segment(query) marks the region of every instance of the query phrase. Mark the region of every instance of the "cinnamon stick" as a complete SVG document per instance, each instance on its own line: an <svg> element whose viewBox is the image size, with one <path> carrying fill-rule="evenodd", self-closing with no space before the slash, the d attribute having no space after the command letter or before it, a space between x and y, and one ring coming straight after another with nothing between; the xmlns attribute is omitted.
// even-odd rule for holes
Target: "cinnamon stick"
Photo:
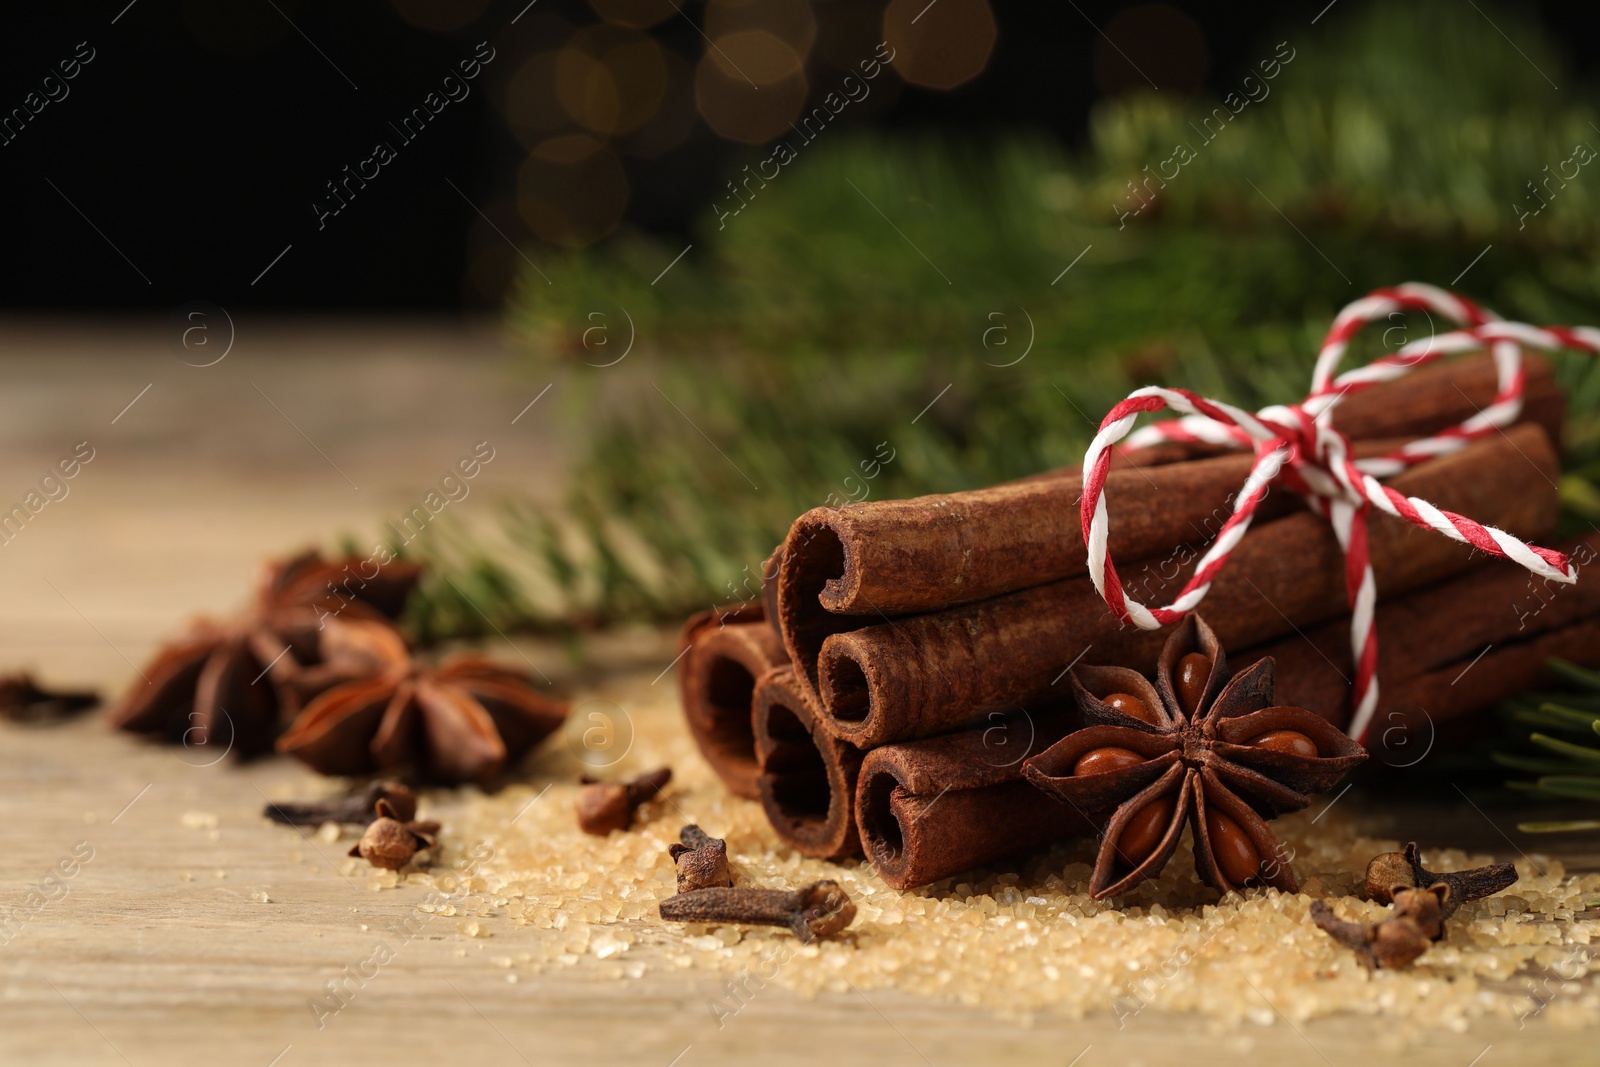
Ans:
<svg viewBox="0 0 1600 1067"><path fill-rule="evenodd" d="M1165 635L1119 626L1087 578L1072 578L943 612L895 620L831 636L824 641L818 663L825 729L861 748L942 733L990 712L1048 701L1052 686L1072 661L1092 648L1098 663L1139 667L1153 660ZM1304 511L1250 531L1212 585L1205 602L1205 615L1224 644L1242 648L1335 617L1347 610L1343 554L1326 520ZM1557 461L1543 430L1530 423L1407 471L1392 480L1394 488L1526 538L1540 538L1553 528L1560 506L1554 486ZM1380 594L1391 596L1459 572L1470 564L1470 550L1437 534L1375 512L1369 525L1369 550ZM1138 600L1160 603L1175 593L1194 564L1195 552L1170 557L1152 580L1137 581L1134 567L1124 580Z"/></svg>
<svg viewBox="0 0 1600 1067"><path fill-rule="evenodd" d="M1499 386L1493 357L1485 351L1458 359L1445 359L1426 365L1401 378L1361 392L1350 394L1337 405L1332 416L1334 427L1353 440L1395 436L1412 438L1432 435L1463 422L1491 404ZM1522 358L1525 376L1523 409L1518 421L1540 424L1552 442L1559 446L1565 414L1565 394L1556 381L1553 364L1541 354L1525 351Z"/></svg>
<svg viewBox="0 0 1600 1067"><path fill-rule="evenodd" d="M778 581L763 588L807 693L815 700L822 700L817 663L825 639L860 625L852 616L887 617L940 610L1087 572L1087 557L1075 508L1081 491L1079 468L1066 468L999 486L968 492L811 510L797 519L769 566ZM1191 446L1165 445L1118 456L1105 490L1112 513L1111 549L1115 557L1138 559L1186 542L1208 540L1220 526L1249 466L1249 457L1235 454L1177 464ZM1414 437L1460 422L1493 399L1495 370L1487 354L1432 364L1396 382L1349 396L1334 409L1333 423L1355 438ZM1536 419L1557 439L1564 404L1549 362L1529 356L1523 419ZM1269 499L1268 513L1282 514L1282 500Z"/></svg>
<svg viewBox="0 0 1600 1067"><path fill-rule="evenodd" d="M889 886L902 890L924 885L1023 850L1094 831L1089 820L1025 781L1021 766L1028 755L1045 750L1072 730L1074 715L1064 708L997 719L986 726L926 740L883 746L865 754L856 791L856 816L867 858Z"/></svg>
<svg viewBox="0 0 1600 1067"><path fill-rule="evenodd" d="M786 660L780 637L764 619L761 602L751 601L698 613L686 623L680 635L679 686L686 723L702 754L731 792L751 800L760 798L752 714L752 698L757 678Z"/></svg>
<svg viewBox="0 0 1600 1067"><path fill-rule="evenodd" d="M1446 685L1447 701L1421 701L1436 720L1487 708L1511 693L1506 686L1525 677L1523 657L1497 658L1505 651L1600 617L1600 576L1589 567L1600 558L1600 532L1581 539L1557 544L1580 568L1580 580L1569 586L1544 582L1509 561L1489 561L1456 578L1380 603L1377 609L1379 703L1374 721L1380 731L1399 721L1393 715L1412 712L1419 693L1437 690L1437 675L1460 680L1460 687ZM1244 651L1236 659L1241 668L1269 655L1277 661L1278 695L1284 703L1311 709L1342 729L1349 724L1352 669L1347 616L1308 631ZM1575 662L1600 666L1600 644L1578 651Z"/></svg>
<svg viewBox="0 0 1600 1067"><path fill-rule="evenodd" d="M816 725L817 714L795 680L793 669L785 664L766 673L756 683L753 702L756 752L761 772L758 781L761 803L777 836L806 856L831 859L862 855L855 819L855 791L863 754L853 746L832 737Z"/></svg>
<svg viewBox="0 0 1600 1067"><path fill-rule="evenodd" d="M1551 629L1528 640L1493 647L1475 662L1467 660L1419 675L1397 686L1387 700L1380 694L1380 714L1370 744L1376 753L1383 746L1401 754L1379 731L1399 731L1390 736L1426 740L1434 729L1529 690L1552 686L1558 680L1547 664L1551 658L1561 658L1588 667L1600 667L1600 617L1590 616Z"/></svg>
<svg viewBox="0 0 1600 1067"><path fill-rule="evenodd" d="M822 646L831 635L859 628L868 620L941 609L1087 571L1087 556L1075 505L1082 491L1076 479L1058 477L967 492L842 508L817 508L801 516L790 529L777 587L779 619L791 660L807 674L801 679L814 699L821 694L817 665ZM1111 550L1125 558L1144 558L1185 542L1208 539L1227 520L1233 496L1247 477L1253 456L1233 455L1109 473L1106 492L1113 515Z"/></svg>

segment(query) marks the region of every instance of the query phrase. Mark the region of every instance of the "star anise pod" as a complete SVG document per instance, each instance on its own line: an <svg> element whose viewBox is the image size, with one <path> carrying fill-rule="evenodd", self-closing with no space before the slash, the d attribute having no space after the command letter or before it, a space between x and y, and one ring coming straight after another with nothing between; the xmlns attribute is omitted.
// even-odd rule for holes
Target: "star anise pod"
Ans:
<svg viewBox="0 0 1600 1067"><path fill-rule="evenodd" d="M257 600L260 604L278 606L310 606L336 616L357 603L357 614L374 613L388 619L397 619L403 611L408 597L420 578L422 565L389 556L385 562L375 558L341 557L326 561L317 550L307 550L298 555L270 564L258 588Z"/></svg>
<svg viewBox="0 0 1600 1067"><path fill-rule="evenodd" d="M1225 892L1254 884L1296 891L1296 878L1265 820L1306 807L1310 794L1329 791L1347 771L1366 759L1364 748L1306 709L1272 705L1274 660L1264 658L1231 678L1217 637L1199 617L1190 615L1172 632L1160 655L1154 684L1132 669L1087 666L1072 671L1073 690L1085 725L1023 765L1032 783L1094 819L1103 830L1089 891L1097 899L1121 893L1158 874L1177 847L1185 821L1192 827L1196 871L1206 883Z"/></svg>
<svg viewBox="0 0 1600 1067"><path fill-rule="evenodd" d="M409 767L423 780L445 783L489 780L563 724L568 708L538 692L532 677L477 656L459 657L435 668L419 665L406 656L390 654L372 675L332 686L310 702L276 744L279 751L297 757L317 771L331 775L361 775ZM371 623L341 621L326 627L324 645L344 644L370 656L382 643L366 646L348 631L371 627ZM349 654L330 647L326 661L337 671L350 663Z"/></svg>
<svg viewBox="0 0 1600 1067"><path fill-rule="evenodd" d="M313 551L270 565L249 610L228 621L199 620L186 635L160 649L109 716L113 726L133 732L157 735L171 742L204 747L246 758L270 751L284 719L297 712L302 701L316 690L317 676L297 677L320 662L320 636L329 620L360 620L383 625L400 610L420 571L417 565L393 560L381 567L369 558L326 561Z"/></svg>

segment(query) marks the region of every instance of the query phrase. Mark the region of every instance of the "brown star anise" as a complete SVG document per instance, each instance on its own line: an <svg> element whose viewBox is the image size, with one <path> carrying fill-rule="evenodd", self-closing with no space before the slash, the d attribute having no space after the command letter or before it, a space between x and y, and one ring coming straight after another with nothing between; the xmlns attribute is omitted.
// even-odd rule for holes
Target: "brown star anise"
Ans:
<svg viewBox="0 0 1600 1067"><path fill-rule="evenodd" d="M369 621L338 620L324 628L324 659L331 672L367 675L333 686L312 699L277 743L278 751L295 756L316 770L328 775L359 775L411 767L421 779L443 783L489 780L564 723L567 707L538 693L530 676L480 657L461 656L438 667L419 666L401 649L387 648Z"/></svg>
<svg viewBox="0 0 1600 1067"><path fill-rule="evenodd" d="M283 719L296 713L303 699L314 690L315 674L289 684L308 667L320 663L320 634L328 619L357 619L384 624L400 611L421 570L417 565L394 560L381 567L372 560L344 559L327 561L314 551L270 565L249 610L229 621L199 620L185 636L160 649L109 716L113 727L158 736L174 743L207 747L245 759L271 750Z"/></svg>
<svg viewBox="0 0 1600 1067"><path fill-rule="evenodd" d="M1102 827L1102 841L1090 881L1090 893L1097 899L1120 893L1159 873L1177 846L1185 820L1192 826L1196 871L1206 883L1225 892L1256 884L1296 891L1296 878L1265 820L1307 806L1310 794L1329 791L1346 772L1367 758L1364 749L1320 717L1302 708L1272 706L1274 660L1263 659L1230 678L1217 637L1199 617L1190 615L1173 631L1160 654L1154 686L1135 670L1088 666L1073 670L1073 690L1085 725L1023 765L1032 783L1093 818Z"/></svg>

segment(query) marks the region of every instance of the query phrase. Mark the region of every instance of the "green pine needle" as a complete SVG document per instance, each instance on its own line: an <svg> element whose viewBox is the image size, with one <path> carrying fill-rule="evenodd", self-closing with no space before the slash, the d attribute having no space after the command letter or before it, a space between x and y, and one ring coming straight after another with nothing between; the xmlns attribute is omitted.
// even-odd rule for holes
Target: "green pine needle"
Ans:
<svg viewBox="0 0 1600 1067"><path fill-rule="evenodd" d="M1494 751L1489 756L1496 764L1512 769L1543 775L1580 774L1591 773L1583 764L1570 761L1545 759L1513 753ZM1600 769L1592 772L1600 775Z"/></svg>
<svg viewBox="0 0 1600 1067"><path fill-rule="evenodd" d="M1600 820L1569 820L1567 821L1538 821L1518 823L1517 828L1521 831L1531 833L1558 833L1600 829ZM1589 902L1587 907L1600 902Z"/></svg>
<svg viewBox="0 0 1600 1067"><path fill-rule="evenodd" d="M977 487L1079 462L1100 416L1132 389L1150 382L1185 387L1250 408L1302 398L1320 340L1341 306L1378 285L1465 277L1458 287L1503 315L1538 323L1600 323L1600 178L1570 179L1537 215L1518 216L1529 180L1557 171L1578 144L1600 144L1595 94L1570 82L1541 28L1516 12L1493 6L1493 24L1443 0L1421 0L1352 10L1314 39L1298 36L1269 93L1213 134L1203 133L1218 101L1133 94L1101 103L1083 147L1012 133L986 142L829 129L725 221L708 204L690 254L661 276L683 247L630 231L580 252L529 252L551 284L530 268L511 300L510 317L539 381L557 380L578 453L561 509L514 501L488 547L430 542L420 549L460 590L430 578L414 626L432 639L503 629L568 630L640 620L664 622L751 593L764 560L799 513L832 500L894 498ZM1557 356L1558 375L1570 395L1565 529L1588 531L1580 517L1600 493L1600 360ZM1446 327L1421 315L1398 315L1355 338L1347 367ZM1196 151L1147 210L1130 191L1182 142ZM625 311L640 342L622 362L607 367L623 344ZM1507 60L1504 31L1536 65ZM584 349L602 320L608 348ZM1565 87L1554 101L1540 69ZM1529 726L1563 733L1551 715Z"/></svg>
<svg viewBox="0 0 1600 1067"><path fill-rule="evenodd" d="M1584 668L1560 658L1552 658L1548 664L1552 671L1568 682L1591 691L1600 697L1600 672Z"/></svg>
<svg viewBox="0 0 1600 1067"><path fill-rule="evenodd" d="M1528 739L1535 745L1584 763L1600 767L1600 749L1579 745L1540 733L1532 733Z"/></svg>

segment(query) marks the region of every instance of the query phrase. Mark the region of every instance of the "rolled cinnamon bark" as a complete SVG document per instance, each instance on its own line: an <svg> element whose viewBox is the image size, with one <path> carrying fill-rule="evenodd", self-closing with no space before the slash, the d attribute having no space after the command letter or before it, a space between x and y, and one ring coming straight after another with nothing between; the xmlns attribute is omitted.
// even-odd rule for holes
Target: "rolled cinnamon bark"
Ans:
<svg viewBox="0 0 1600 1067"><path fill-rule="evenodd" d="M758 782L761 803L776 834L806 856L832 859L862 855L855 819L855 791L863 754L853 746L838 740L816 726L816 713L795 680L792 668L786 665L771 670L758 679L753 697L755 745L760 771Z"/></svg>
<svg viewBox="0 0 1600 1067"><path fill-rule="evenodd" d="M797 519L775 557L777 580L767 598L809 697L822 701L817 659L828 636L858 628L858 615L879 618L936 611L1087 572L1087 557L1075 508L1081 492L1079 468L1067 468L1015 482L970 492L812 509ZM1165 445L1119 456L1105 488L1113 519L1110 534L1112 553L1124 559L1139 559L1187 542L1208 540L1222 524L1251 460L1236 454L1182 463L1186 446ZM1384 387L1353 394L1334 409L1334 423L1354 438L1415 437L1458 423L1493 400L1496 372L1488 355L1433 364ZM1549 362L1529 357L1524 415L1558 434L1564 404ZM1273 498L1267 512L1282 514L1280 499Z"/></svg>
<svg viewBox="0 0 1600 1067"><path fill-rule="evenodd" d="M988 726L920 741L883 746L865 754L855 796L856 816L867 858L889 886L902 890L924 885L1026 849L1094 831L1088 818L1033 787L1021 774L1026 756L1045 750L1072 730L1074 716L1064 708L997 719Z"/></svg>
<svg viewBox="0 0 1600 1067"><path fill-rule="evenodd" d="M1073 578L938 613L895 620L827 637L818 660L825 729L861 747L939 734L996 710L1048 703L1052 685L1076 658L1092 650L1095 663L1139 667L1153 661L1165 634L1120 626L1087 578ZM1224 645L1243 648L1347 612L1343 554L1327 521L1306 511L1250 531L1212 584L1203 606L1206 616ZM1392 487L1524 538L1540 538L1552 529L1558 515L1555 454L1541 428L1529 424L1475 443L1462 451L1412 468L1391 480ZM1369 526L1369 552L1381 596L1392 596L1464 570L1472 560L1468 547L1375 512ZM1197 555L1191 550L1141 583L1136 572L1123 578L1136 600L1159 603L1177 592Z"/></svg>
<svg viewBox="0 0 1600 1067"><path fill-rule="evenodd" d="M1471 658L1417 676L1395 687L1392 695L1380 698L1380 713L1368 744L1385 764L1407 767L1412 761L1399 762L1414 751L1416 759L1426 754L1421 742L1433 737L1439 728L1459 726L1465 717L1523 692L1556 684L1557 679L1547 664L1555 656L1589 668L1600 667L1600 618L1592 615L1549 630L1527 640L1493 647L1474 662ZM1391 738L1403 738L1405 743L1397 745ZM1397 758L1384 758L1384 749Z"/></svg>
<svg viewBox="0 0 1600 1067"><path fill-rule="evenodd" d="M816 508L797 519L786 541L777 588L779 621L792 662L810 672L802 681L814 699L820 694L817 659L827 637L863 626L863 612L881 619L979 600L1087 570L1086 550L1074 507L1082 489L1075 478L1053 477L968 492L841 508ZM1109 473L1106 492L1113 515L1112 551L1126 558L1144 558L1182 543L1211 536L1226 521L1233 496L1247 477L1253 456L1233 455Z"/></svg>
<svg viewBox="0 0 1600 1067"><path fill-rule="evenodd" d="M1497 392L1498 376L1491 354L1484 352L1458 359L1445 359L1426 365L1399 379L1348 396L1337 405L1332 416L1334 426L1352 440L1394 436L1414 438L1431 435L1461 423L1490 405ZM1553 364L1539 353L1524 352L1524 405L1518 421L1538 423L1554 443L1560 443L1565 411L1565 395L1556 381Z"/></svg>
<svg viewBox="0 0 1600 1067"><path fill-rule="evenodd" d="M731 792L749 799L759 799L752 702L756 679L786 660L780 637L765 620L759 600L698 613L686 623L680 635L679 686L686 722L703 755Z"/></svg>
<svg viewBox="0 0 1600 1067"><path fill-rule="evenodd" d="M762 574L761 601L765 618L768 624L781 636L778 620L777 580L785 549L784 544L780 543L763 565Z"/></svg>
<svg viewBox="0 0 1600 1067"><path fill-rule="evenodd" d="M1437 690L1436 674L1461 681L1428 713L1438 719L1480 710L1510 695L1504 686L1522 678L1520 656L1497 660L1496 656L1577 624L1600 618L1600 576L1589 568L1600 556L1600 532L1585 538L1556 545L1580 567L1580 579L1570 587L1543 581L1508 561L1492 560L1457 577L1377 605L1379 703L1374 721L1380 730L1389 728L1393 713L1409 713L1419 693ZM1351 658L1348 615L1308 631L1241 652L1235 659L1241 668L1269 655L1277 661L1278 695L1282 702L1312 710L1343 730L1350 720ZM1600 665L1599 643L1576 657L1583 665ZM1496 668L1495 663L1520 665Z"/></svg>

